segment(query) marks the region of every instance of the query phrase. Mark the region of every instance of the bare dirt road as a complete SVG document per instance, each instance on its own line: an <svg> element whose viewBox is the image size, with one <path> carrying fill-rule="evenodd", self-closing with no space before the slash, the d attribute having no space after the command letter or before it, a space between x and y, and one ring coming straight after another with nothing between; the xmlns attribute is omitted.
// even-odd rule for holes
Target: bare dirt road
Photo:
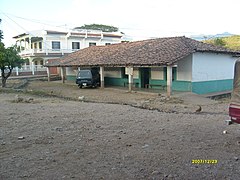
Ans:
<svg viewBox="0 0 240 180"><path fill-rule="evenodd" d="M227 103L217 103L213 105L204 106L204 111L200 113L192 113L192 109L184 111L181 109L189 109L190 105L185 105L177 112L160 112L156 110L141 109L127 105L100 103L91 103L65 100L57 98L49 98L24 94L18 94L22 102L15 102L16 93L7 93L1 92L0 97L0 179L108 179L239 179L240 175L240 126L236 125L227 126L223 120L228 119L227 110ZM130 98L136 103L145 99ZM192 163L192 161L200 159L203 163ZM209 164L207 160L213 160L218 163Z"/></svg>

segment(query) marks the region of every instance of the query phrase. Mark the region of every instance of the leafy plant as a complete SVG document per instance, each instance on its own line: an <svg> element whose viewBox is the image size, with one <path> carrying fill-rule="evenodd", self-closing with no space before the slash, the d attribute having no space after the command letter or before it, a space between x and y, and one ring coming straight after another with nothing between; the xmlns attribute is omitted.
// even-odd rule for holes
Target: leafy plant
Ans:
<svg viewBox="0 0 240 180"><path fill-rule="evenodd" d="M4 44L1 41L0 44L0 65L2 80L2 87L6 87L6 82L10 75L11 75L13 68L18 67L20 68L21 66L25 61L25 60L21 58L18 54L18 52L16 46L12 46L12 47L5 48Z"/></svg>
<svg viewBox="0 0 240 180"><path fill-rule="evenodd" d="M119 29L116 27L108 25L98 24L88 24L90 25L85 24L84 26L76 27L73 29L87 29L96 30L100 30L104 32L117 32Z"/></svg>

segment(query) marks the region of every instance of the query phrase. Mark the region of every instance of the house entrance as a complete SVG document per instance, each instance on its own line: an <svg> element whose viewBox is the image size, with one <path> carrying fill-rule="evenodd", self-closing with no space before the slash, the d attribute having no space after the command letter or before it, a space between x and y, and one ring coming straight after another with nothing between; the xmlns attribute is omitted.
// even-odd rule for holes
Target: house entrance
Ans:
<svg viewBox="0 0 240 180"><path fill-rule="evenodd" d="M150 72L150 68L140 68L140 75L141 79L140 77L141 84L141 88L145 88L147 83L148 84L149 84Z"/></svg>

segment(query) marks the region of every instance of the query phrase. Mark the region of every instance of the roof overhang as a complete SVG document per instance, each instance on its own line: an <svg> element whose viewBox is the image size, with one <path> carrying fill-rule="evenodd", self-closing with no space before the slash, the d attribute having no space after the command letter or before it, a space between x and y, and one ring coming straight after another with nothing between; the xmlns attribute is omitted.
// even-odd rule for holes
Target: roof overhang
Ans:
<svg viewBox="0 0 240 180"><path fill-rule="evenodd" d="M24 36L28 36L30 34L26 33L25 33L12 37L15 39L16 39L20 38Z"/></svg>

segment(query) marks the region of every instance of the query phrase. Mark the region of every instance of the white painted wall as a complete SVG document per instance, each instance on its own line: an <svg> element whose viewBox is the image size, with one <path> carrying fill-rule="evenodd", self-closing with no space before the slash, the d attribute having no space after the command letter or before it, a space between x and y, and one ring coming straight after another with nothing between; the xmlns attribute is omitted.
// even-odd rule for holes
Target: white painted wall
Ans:
<svg viewBox="0 0 240 180"><path fill-rule="evenodd" d="M104 76L107 77L121 78L121 68L119 67L108 67L110 68L106 67L104 69Z"/></svg>
<svg viewBox="0 0 240 180"><path fill-rule="evenodd" d="M70 67L66 67L66 75L69 75L76 76L78 72L78 69L76 68Z"/></svg>
<svg viewBox="0 0 240 180"><path fill-rule="evenodd" d="M139 68L135 68L134 66L133 71L133 78L137 78L135 79L139 78Z"/></svg>
<svg viewBox="0 0 240 180"><path fill-rule="evenodd" d="M182 81L191 81L192 79L192 55L190 55L186 57L179 61L178 60L177 67L177 80Z"/></svg>
<svg viewBox="0 0 240 180"><path fill-rule="evenodd" d="M46 35L46 38L44 42L43 43L44 49L46 46L46 49L52 49L52 41L60 41L61 50L62 49L67 50L71 50L72 48L72 42L79 42L80 44L80 49L82 49L88 47L89 47L89 43L96 43L97 46L105 45L107 43L115 44L121 42L121 38L101 38L103 39L98 38L88 37L89 38L78 37L74 37L60 36Z"/></svg>
<svg viewBox="0 0 240 180"><path fill-rule="evenodd" d="M159 80L163 80L164 78L164 72L163 67L152 67L151 70L151 79Z"/></svg>
<svg viewBox="0 0 240 180"><path fill-rule="evenodd" d="M226 54L206 53L202 53L198 52L193 54L192 69L192 82L208 81L215 80L233 79L234 71L234 65L237 58L232 57L231 55Z"/></svg>

